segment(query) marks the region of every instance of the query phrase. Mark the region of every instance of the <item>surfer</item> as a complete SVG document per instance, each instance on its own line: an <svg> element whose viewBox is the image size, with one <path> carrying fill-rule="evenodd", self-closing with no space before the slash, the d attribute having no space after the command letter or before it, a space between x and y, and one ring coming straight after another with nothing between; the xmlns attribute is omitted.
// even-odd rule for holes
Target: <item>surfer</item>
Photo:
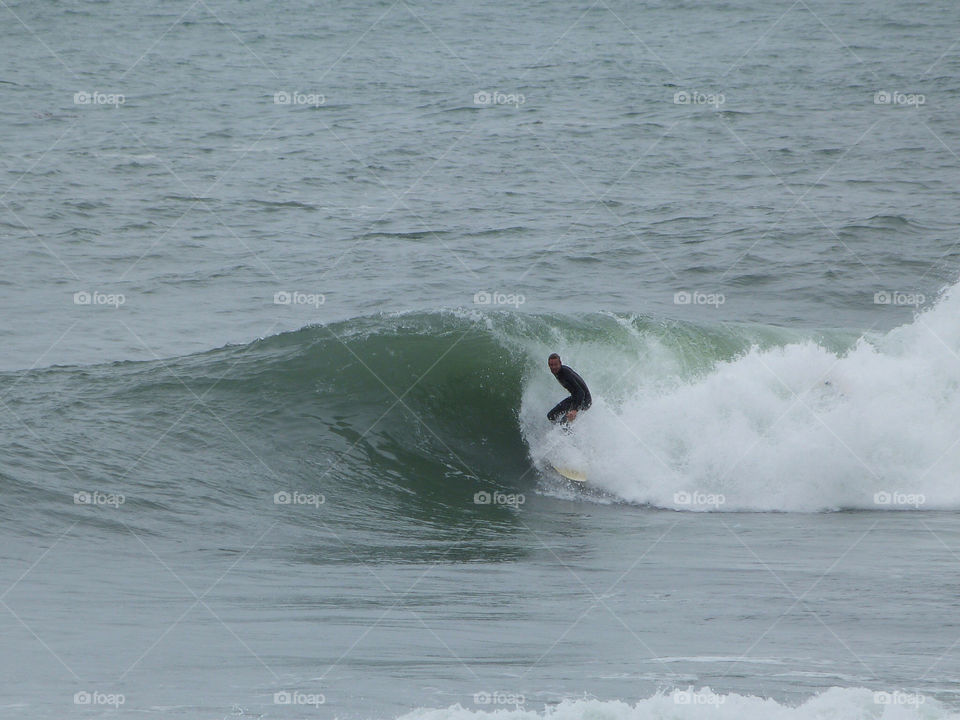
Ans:
<svg viewBox="0 0 960 720"><path fill-rule="evenodd" d="M553 423L567 424L575 419L579 411L588 409L592 405L592 400L589 390L581 376L568 366L562 365L560 357L557 353L552 353L548 359L548 366L560 384L569 392L570 396L559 402L547 415L548 419Z"/></svg>

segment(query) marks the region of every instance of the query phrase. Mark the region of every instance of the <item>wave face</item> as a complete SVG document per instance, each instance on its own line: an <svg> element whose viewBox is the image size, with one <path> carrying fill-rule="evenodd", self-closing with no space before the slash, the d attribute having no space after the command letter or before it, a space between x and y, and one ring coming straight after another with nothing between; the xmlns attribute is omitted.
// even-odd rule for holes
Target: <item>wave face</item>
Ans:
<svg viewBox="0 0 960 720"><path fill-rule="evenodd" d="M0 375L0 391L9 410L4 423L4 489L33 508L44 496L89 486L116 490L190 518L182 500L250 509L274 491L290 487L336 493L366 521L413 514L427 526L439 526L471 509L473 493L479 490L570 492L548 466L552 462L580 462L588 468L592 490L572 496L682 510L811 511L843 509L954 509L960 507L960 398L960 296L950 289L929 312L884 335L670 322L632 315L594 314L579 317L462 311L370 317L273 336L250 343L167 360L14 372ZM555 350L586 378L596 401L568 436L546 423L545 412L565 394L546 369L546 356Z"/></svg>
<svg viewBox="0 0 960 720"><path fill-rule="evenodd" d="M11 410L3 421L4 450L9 457L0 480L14 504L1 511L9 522L31 533L33 511L65 513L86 523L91 514L72 515L62 502L65 494L84 490L126 494L126 505L164 511L129 515L149 531L154 518L175 518L187 525L241 528L253 513L269 512L275 492L323 493L336 507L324 520L355 533L356 546L383 529L413 535L449 525L471 505L473 493L531 471L526 448L517 430L514 408L521 393L519 363L475 321L443 313L386 318L367 318L324 327L310 327L249 343L162 361L117 363L90 367L59 367L0 375L0 392ZM301 513L284 513L284 522L312 522ZM371 558L384 548L370 547Z"/></svg>

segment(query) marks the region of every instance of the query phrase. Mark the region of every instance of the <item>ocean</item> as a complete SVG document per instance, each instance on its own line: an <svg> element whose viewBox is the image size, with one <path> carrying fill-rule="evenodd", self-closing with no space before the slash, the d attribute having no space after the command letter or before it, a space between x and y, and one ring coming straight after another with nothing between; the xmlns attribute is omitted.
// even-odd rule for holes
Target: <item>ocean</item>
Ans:
<svg viewBox="0 0 960 720"><path fill-rule="evenodd" d="M423 2L9 0L0 3L0 429L0 718L324 718L346 720L948 719L960 717L960 154L960 6L946 0L912 3L808 0ZM595 402L566 432L545 419L565 393L546 368L551 351L585 377ZM561 478L554 466L583 468L585 486Z"/></svg>

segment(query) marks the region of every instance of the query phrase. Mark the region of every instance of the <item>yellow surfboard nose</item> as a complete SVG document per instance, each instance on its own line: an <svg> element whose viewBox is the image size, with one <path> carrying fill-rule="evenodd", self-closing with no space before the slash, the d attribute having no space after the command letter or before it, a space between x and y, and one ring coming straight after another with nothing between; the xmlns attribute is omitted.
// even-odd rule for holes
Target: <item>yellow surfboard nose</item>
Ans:
<svg viewBox="0 0 960 720"><path fill-rule="evenodd" d="M573 481L582 483L586 481L587 478L586 473L580 470L572 468L553 465L554 469L562 476Z"/></svg>

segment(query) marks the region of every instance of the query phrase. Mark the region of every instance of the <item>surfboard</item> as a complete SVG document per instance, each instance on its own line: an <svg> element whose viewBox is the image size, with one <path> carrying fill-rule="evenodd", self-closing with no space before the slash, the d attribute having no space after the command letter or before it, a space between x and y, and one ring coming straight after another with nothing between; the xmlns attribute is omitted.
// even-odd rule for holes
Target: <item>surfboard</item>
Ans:
<svg viewBox="0 0 960 720"><path fill-rule="evenodd" d="M587 477L585 472L573 468L554 465L551 463L556 471L562 476L570 480L578 483L582 483L586 482Z"/></svg>

